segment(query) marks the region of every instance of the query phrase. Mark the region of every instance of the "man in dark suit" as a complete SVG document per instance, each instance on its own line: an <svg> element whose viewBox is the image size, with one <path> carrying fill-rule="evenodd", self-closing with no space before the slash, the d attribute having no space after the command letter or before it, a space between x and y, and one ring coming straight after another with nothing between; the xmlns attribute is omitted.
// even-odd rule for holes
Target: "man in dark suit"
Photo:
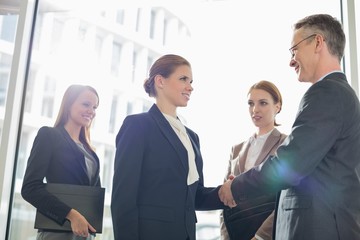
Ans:
<svg viewBox="0 0 360 240"><path fill-rule="evenodd" d="M275 192L282 190L278 201L275 240L339 240L350 240L360 239L360 109L359 100L354 91L348 83L344 74L341 70L340 62L343 56L345 43L345 35L341 25L334 17L324 14L318 14L306 17L295 24L291 52L290 66L295 68L299 81L313 83L302 98L299 108L291 133L279 148L274 156L270 157L261 165L248 171L225 183L219 193L221 200L227 205L232 206L244 199L252 198L267 192Z"/></svg>

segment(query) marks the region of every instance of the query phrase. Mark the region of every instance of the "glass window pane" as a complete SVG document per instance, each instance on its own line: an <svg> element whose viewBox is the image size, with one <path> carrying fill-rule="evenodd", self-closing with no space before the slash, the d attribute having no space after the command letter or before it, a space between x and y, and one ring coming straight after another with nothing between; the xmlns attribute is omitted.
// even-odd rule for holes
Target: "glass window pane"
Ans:
<svg viewBox="0 0 360 240"><path fill-rule="evenodd" d="M1 25L0 39L10 42L14 42L15 38L17 21L18 20L18 16L16 15L3 15L5 16L0 16L2 24Z"/></svg>
<svg viewBox="0 0 360 240"><path fill-rule="evenodd" d="M5 53L1 53L0 51L0 107L5 107L6 95L9 80L10 76L11 64L12 59L12 55L9 55Z"/></svg>
<svg viewBox="0 0 360 240"><path fill-rule="evenodd" d="M1 137L3 122L5 114L5 108L9 82L13 55L15 38L16 31L18 18L18 15L14 14L9 14L7 15L0 15L0 145L1 143Z"/></svg>

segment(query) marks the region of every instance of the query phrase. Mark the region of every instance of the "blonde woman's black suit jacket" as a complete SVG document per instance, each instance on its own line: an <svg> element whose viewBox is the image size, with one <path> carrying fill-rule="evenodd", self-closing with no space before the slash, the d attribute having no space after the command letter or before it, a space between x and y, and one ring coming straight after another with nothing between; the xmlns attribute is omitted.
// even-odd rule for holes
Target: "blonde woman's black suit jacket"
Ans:
<svg viewBox="0 0 360 240"><path fill-rule="evenodd" d="M45 190L44 177L48 183L56 183L84 185L100 186L99 167L99 160L95 152L91 151L92 155L95 159L97 163L97 169L96 178L90 183L86 168L84 155L74 141L70 137L66 130L62 127L41 127L37 135L34 140L31 152L29 156L21 193L24 199L30 203L44 214L60 224L65 222L65 218L71 208L57 199Z"/></svg>
<svg viewBox="0 0 360 240"><path fill-rule="evenodd" d="M344 74L339 72L330 74L310 87L304 95L300 103L299 110L290 134L278 149L276 155L267 159L263 164L238 176L232 183L232 192L236 200L251 197L271 191L276 191L283 189L278 204L275 240L351 240L360 239L360 109L359 100L354 91L348 83Z"/></svg>
<svg viewBox="0 0 360 240"><path fill-rule="evenodd" d="M148 112L129 116L125 119L117 136L116 141L117 148L116 152L111 205L114 233L116 240L178 240L195 239L195 227L196 219L195 210L207 210L223 208L223 205L218 197L218 188L205 188L202 175L203 163L199 147L199 138L191 129L186 129L194 149L196 165L200 179L191 185L187 186L188 166L188 160L187 151L170 125L156 105L153 105Z"/></svg>

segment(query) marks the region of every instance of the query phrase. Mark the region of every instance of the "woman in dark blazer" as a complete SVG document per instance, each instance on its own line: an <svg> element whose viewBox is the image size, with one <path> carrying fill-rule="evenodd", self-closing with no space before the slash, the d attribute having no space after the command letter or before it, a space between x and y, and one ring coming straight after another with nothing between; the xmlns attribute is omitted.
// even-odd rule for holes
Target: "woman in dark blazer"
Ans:
<svg viewBox="0 0 360 240"><path fill-rule="evenodd" d="M116 145L115 168L112 193L111 210L113 220L114 234L116 240L195 240L196 210L202 210L221 209L223 205L218 197L218 188L205 188L203 180L203 163L200 151L199 139L195 132L183 126L177 116L177 107L186 107L193 89L192 85L192 73L190 63L182 57L175 55L164 55L157 60L150 69L150 75L144 84L146 92L151 96L156 98L156 102L148 112L126 117L116 138Z"/></svg>
<svg viewBox="0 0 360 240"><path fill-rule="evenodd" d="M89 231L95 232L95 230L79 212L59 200L45 189L44 177L47 183L55 183L70 184L92 186L100 186L99 167L99 160L90 143L89 131L92 120L95 116L95 111L99 103L99 99L96 90L89 86L75 85L71 85L66 91L63 97L59 113L54 127L45 127L40 128L33 144L23 182L21 193L24 199L34 206L43 214L61 225L67 220L70 220L73 233L50 232L40 229L37 236L37 240L44 240L46 239L57 240L93 239Z"/></svg>

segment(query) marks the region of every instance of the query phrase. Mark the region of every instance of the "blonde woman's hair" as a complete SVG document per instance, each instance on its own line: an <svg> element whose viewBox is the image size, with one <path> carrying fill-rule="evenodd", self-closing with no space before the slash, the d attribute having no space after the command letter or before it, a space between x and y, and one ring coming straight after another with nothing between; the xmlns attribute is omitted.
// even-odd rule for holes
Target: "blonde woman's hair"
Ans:
<svg viewBox="0 0 360 240"><path fill-rule="evenodd" d="M79 95L85 91L91 91L97 96L98 100L97 106L99 103L99 97L97 92L93 87L85 85L70 85L64 93L60 107L57 118L55 122L54 127L63 126L66 124L69 118L71 107L78 97ZM90 139L90 132L91 122L89 125L85 127L81 127L79 138L79 139L83 145L84 144L88 149L94 150L94 148L91 144Z"/></svg>

